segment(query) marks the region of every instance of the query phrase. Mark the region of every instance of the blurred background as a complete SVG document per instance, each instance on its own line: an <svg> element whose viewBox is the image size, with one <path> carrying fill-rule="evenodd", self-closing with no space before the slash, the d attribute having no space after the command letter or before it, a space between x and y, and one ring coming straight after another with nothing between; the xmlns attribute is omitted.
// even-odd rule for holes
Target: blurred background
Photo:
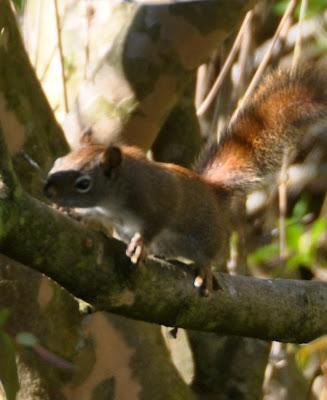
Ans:
<svg viewBox="0 0 327 400"><path fill-rule="evenodd" d="M28 56L57 119L63 127L67 141L72 148L77 147L85 130L91 128L94 141L106 143L115 141L139 145L154 159L190 166L194 163L201 148L209 138L219 138L231 116L238 106L258 68L266 63L265 70L277 67L291 68L299 64L319 64L327 67L327 0L293 1L258 1L238 24L226 12L226 23L217 29L206 13L182 4L140 6L131 2L95 0L18 0L13 2ZM277 277L327 281L327 134L325 126L317 126L305 135L298 153L287 158L277 186L267 185L266 189L255 192L240 200L240 215L230 242L230 254L226 269L232 274L249 274L260 277ZM204 398L287 400L327 399L327 335L305 345L273 343L262 347L267 354L256 367L255 363L256 345L244 338L242 348L253 349L232 359L231 349L241 345L232 338L220 338L218 343L216 335L179 331L176 340L171 339L166 328L162 328L163 338L182 380L193 388L193 393L177 398ZM251 375L244 370L259 368L257 387L247 392L228 392L222 381L227 380L223 372L228 363L230 374L240 387ZM167 32L158 39L157 22L167 23ZM184 19L195 24L189 32ZM78 398L71 390L70 398Z"/></svg>

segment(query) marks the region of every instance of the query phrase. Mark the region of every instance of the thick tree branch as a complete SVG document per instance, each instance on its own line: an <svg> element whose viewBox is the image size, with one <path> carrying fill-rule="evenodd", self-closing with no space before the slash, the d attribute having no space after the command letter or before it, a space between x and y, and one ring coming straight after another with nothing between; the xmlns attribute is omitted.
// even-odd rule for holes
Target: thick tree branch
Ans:
<svg viewBox="0 0 327 400"><path fill-rule="evenodd" d="M134 318L171 326L177 326L189 329L261 338L267 340L276 340L288 342L303 342L311 340L327 331L327 287L326 283L279 279L260 279L242 276L216 275L221 288L208 298L201 297L192 285L192 272L189 266L173 265L156 259L147 259L146 263L137 267L131 265L124 254L125 246L116 240L105 238L98 234L91 232L76 222L71 220L27 195L18 187L2 139L0 149L0 172L3 186L11 189L2 193L0 203L0 251L46 274L57 281L75 295L89 302L97 308Z"/></svg>

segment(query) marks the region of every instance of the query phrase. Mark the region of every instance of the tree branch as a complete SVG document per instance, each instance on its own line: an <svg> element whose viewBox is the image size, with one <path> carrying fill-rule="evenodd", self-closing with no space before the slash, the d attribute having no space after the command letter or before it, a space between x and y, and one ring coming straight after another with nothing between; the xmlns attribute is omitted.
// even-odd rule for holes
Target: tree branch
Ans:
<svg viewBox="0 0 327 400"><path fill-rule="evenodd" d="M137 267L131 265L124 254L125 246L120 242L89 231L81 225L30 197L20 189L14 176L2 136L1 135L0 150L0 174L2 181L2 186L11 189L2 193L0 203L0 251L24 263L54 279L76 296L81 298L100 309L145 321L203 331L254 337L266 340L275 340L287 342L303 342L311 340L327 331L327 284L320 282L314 282L280 279L261 279L243 276L231 276L221 273L216 275L221 288L208 298L201 297L193 287L193 274L191 268L180 264L175 265L156 259L148 258L145 263Z"/></svg>

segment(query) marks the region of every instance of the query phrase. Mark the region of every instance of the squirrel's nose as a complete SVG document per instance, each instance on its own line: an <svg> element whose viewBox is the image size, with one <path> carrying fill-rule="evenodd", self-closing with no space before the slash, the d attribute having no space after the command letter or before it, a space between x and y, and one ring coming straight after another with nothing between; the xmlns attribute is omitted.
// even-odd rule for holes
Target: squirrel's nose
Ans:
<svg viewBox="0 0 327 400"><path fill-rule="evenodd" d="M47 198L52 199L56 197L57 193L57 191L55 187L51 182L49 179L46 182L43 190L44 194Z"/></svg>

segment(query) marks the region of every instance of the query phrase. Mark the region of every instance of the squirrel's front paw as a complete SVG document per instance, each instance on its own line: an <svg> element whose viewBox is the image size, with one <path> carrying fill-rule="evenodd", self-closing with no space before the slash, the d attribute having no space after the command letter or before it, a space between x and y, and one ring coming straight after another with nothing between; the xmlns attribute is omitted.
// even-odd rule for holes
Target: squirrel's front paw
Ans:
<svg viewBox="0 0 327 400"><path fill-rule="evenodd" d="M136 232L138 233L135 233L127 247L126 252L126 254L130 259L132 263L137 264L145 255L145 249L143 239L140 233Z"/></svg>
<svg viewBox="0 0 327 400"><path fill-rule="evenodd" d="M207 297L214 291L212 290L216 290L220 288L220 286L213 274L210 267L208 267L202 268L204 267L200 268L194 280L194 287L195 287L200 289L200 294L205 297Z"/></svg>
<svg viewBox="0 0 327 400"><path fill-rule="evenodd" d="M204 277L198 274L194 280L194 287L200 289L200 294L205 297L208 297L212 291L212 282L211 277L209 280L208 277Z"/></svg>

